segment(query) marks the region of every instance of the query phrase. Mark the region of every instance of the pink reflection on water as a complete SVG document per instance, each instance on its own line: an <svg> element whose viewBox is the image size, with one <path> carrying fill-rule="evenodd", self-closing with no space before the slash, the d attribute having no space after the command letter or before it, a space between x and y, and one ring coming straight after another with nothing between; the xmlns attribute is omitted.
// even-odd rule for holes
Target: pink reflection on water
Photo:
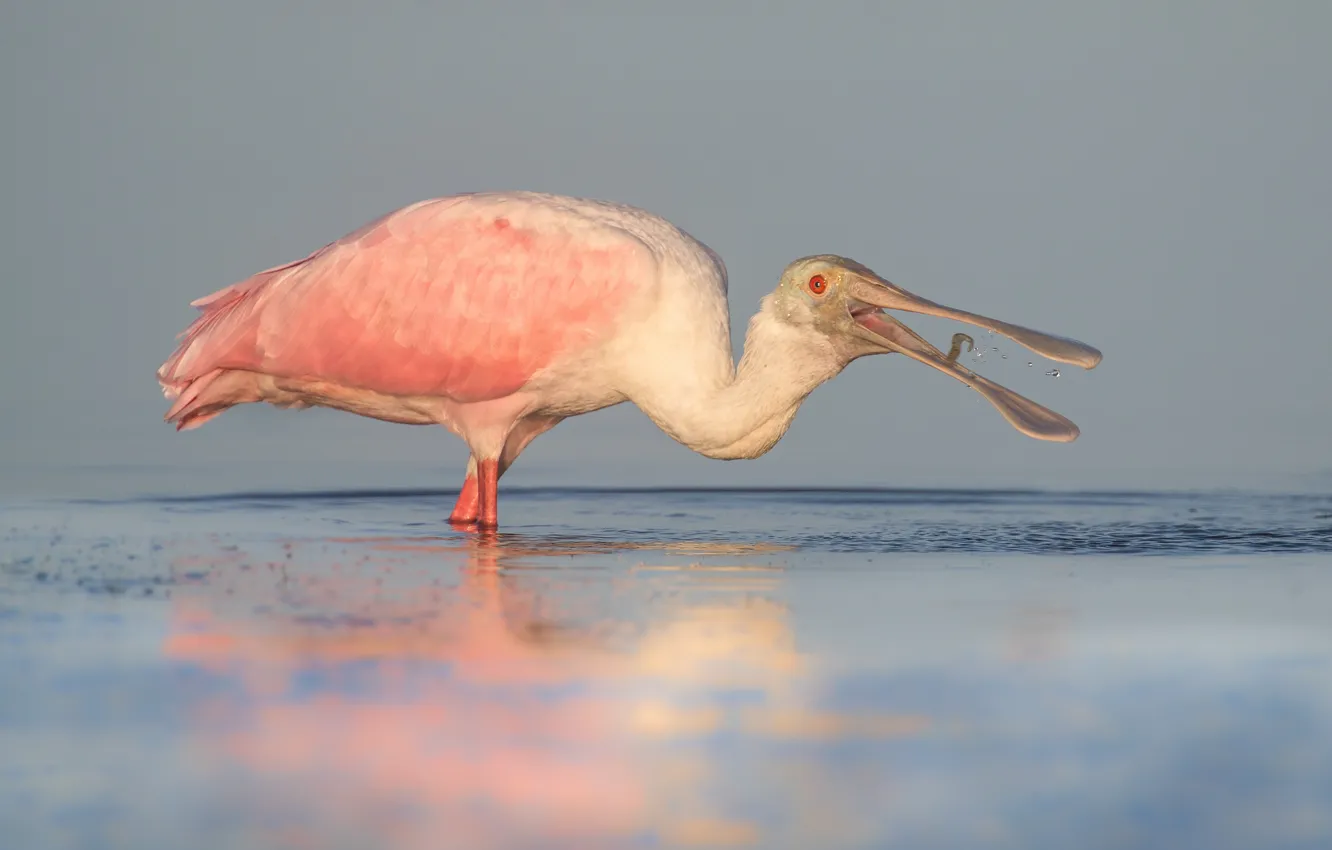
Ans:
<svg viewBox="0 0 1332 850"><path fill-rule="evenodd" d="M357 539L287 544L270 558L242 553L183 553L175 559L180 585L164 650L169 657L202 666L240 687L238 692L200 700L193 708L191 747L220 775L241 775L257 796L246 805L274 808L304 825L263 830L263 839L284 846L324 846L324 835L356 835L402 847L503 847L538 837L595 846L653 834L670 846L746 846L764 843L759 825L720 813L707 788L721 777L704 750L677 746L725 727L772 738L915 735L928 725L921 718L844 718L808 710L802 703L809 660L799 653L784 608L771 595L782 579L780 567L740 563L640 568L576 580L559 571L528 569L534 563L568 564L572 556L606 553L605 544L517 545L490 538L428 541ZM827 805L829 778L796 768L789 779L793 807L822 806L802 813L812 831L830 838L848 824ZM709 700L710 687L753 688L761 699L740 712ZM703 557L745 557L756 549L696 545Z"/></svg>

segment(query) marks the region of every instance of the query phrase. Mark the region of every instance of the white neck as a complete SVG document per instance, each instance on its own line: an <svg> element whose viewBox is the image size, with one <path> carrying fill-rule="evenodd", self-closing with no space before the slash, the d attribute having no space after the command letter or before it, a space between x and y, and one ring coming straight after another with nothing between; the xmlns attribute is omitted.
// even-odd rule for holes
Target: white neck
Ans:
<svg viewBox="0 0 1332 850"><path fill-rule="evenodd" d="M751 319L741 362L716 386L693 384L679 385L652 397L633 399L665 433L689 448L711 458L726 459L757 458L772 448L784 435L802 402L816 387L838 374L846 364L822 337L774 318L767 309L762 309Z"/></svg>

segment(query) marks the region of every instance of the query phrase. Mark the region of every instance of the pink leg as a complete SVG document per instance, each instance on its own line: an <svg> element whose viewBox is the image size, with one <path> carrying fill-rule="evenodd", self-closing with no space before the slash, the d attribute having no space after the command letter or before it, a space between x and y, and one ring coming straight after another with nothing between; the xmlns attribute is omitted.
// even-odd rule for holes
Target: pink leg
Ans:
<svg viewBox="0 0 1332 850"><path fill-rule="evenodd" d="M478 462L479 508L477 523L480 528L498 529L498 516L497 493L499 474L499 463L497 459L488 459Z"/></svg>
<svg viewBox="0 0 1332 850"><path fill-rule="evenodd" d="M469 463L469 468L456 503L449 518L450 523L457 524L471 524L477 520L480 502L479 495L479 482L473 463Z"/></svg>
<svg viewBox="0 0 1332 850"><path fill-rule="evenodd" d="M450 523L457 525L479 524L483 527L497 528L497 487L498 481L526 447L538 436L554 427L561 419L554 417L531 417L516 424L509 436L498 460L484 461L479 465L474 456L470 458L464 483L449 519ZM485 477L481 472L488 467L493 471L488 504L484 491Z"/></svg>

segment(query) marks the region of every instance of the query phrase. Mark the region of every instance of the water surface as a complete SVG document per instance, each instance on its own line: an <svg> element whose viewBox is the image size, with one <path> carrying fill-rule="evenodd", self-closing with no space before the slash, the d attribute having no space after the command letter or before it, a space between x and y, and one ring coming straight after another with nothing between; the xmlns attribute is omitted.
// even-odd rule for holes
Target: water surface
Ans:
<svg viewBox="0 0 1332 850"><path fill-rule="evenodd" d="M895 491L506 491L500 507L508 527L496 537L454 532L441 522L452 494L431 492L246 493L179 498L7 503L0 523L0 844L7 848L350 847L385 848L814 847L955 848L1327 848L1332 840L1332 496L1304 495Z"/></svg>

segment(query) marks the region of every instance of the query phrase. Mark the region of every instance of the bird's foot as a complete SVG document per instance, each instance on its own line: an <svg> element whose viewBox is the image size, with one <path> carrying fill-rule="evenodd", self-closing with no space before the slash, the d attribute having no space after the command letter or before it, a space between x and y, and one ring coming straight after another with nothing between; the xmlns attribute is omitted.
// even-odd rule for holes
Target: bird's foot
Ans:
<svg viewBox="0 0 1332 850"><path fill-rule="evenodd" d="M463 535L478 544L487 546L498 545L499 533L497 526L490 524L484 525L474 521L466 523L450 523L452 530Z"/></svg>

